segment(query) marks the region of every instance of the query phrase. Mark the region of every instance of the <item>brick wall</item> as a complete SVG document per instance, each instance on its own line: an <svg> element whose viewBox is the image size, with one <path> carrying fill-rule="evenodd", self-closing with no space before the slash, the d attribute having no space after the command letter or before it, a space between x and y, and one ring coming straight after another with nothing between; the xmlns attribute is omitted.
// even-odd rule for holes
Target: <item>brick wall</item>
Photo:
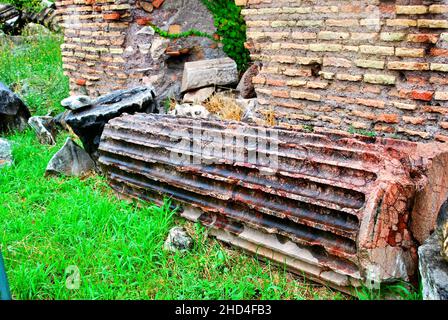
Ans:
<svg viewBox="0 0 448 320"><path fill-rule="evenodd" d="M242 12L248 24L248 43L253 59L261 62L263 66L260 75L254 79L258 96L259 108L258 112L261 117L275 114L277 124L291 126L307 125L329 129L374 131L378 134L411 140L431 140L448 141L448 1L401 0L393 1L366 0L360 1L336 0L236 0L237 4L245 7Z"/></svg>
<svg viewBox="0 0 448 320"><path fill-rule="evenodd" d="M199 0L138 0L63 0L56 2L58 12L62 17L65 38L62 51L65 74L69 77L71 94L85 94L96 96L115 90L146 84L154 85L159 95L170 95L180 92L180 77L182 73L182 64L186 61L191 61L207 58L215 58L223 56L221 48L208 38L197 37L175 40L168 40L157 35L147 24L151 23L167 31L178 33L194 28L212 34L215 30L212 17ZM176 57L180 50L184 55Z"/></svg>

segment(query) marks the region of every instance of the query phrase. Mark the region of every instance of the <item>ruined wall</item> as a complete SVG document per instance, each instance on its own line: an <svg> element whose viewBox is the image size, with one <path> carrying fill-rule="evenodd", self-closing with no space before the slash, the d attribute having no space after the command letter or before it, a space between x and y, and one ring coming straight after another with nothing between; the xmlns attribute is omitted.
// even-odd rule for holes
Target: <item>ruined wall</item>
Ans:
<svg viewBox="0 0 448 320"><path fill-rule="evenodd" d="M236 0L237 4L245 7L242 12L246 19L248 27L248 45L254 60L261 61L263 67L260 75L254 79L258 95L259 113L261 117L274 111L277 123L287 125L306 125L331 129L359 129L376 132L383 135L413 140L431 140L448 141L448 47L448 2L443 0L436 1L414 0L368 0L356 1L334 0Z"/></svg>
<svg viewBox="0 0 448 320"><path fill-rule="evenodd" d="M71 94L85 94L96 96L115 90L146 84L154 85L158 94L171 94L179 91L183 62L208 58L216 58L224 55L220 47L212 40L202 37L192 37L175 40L168 40L157 35L152 28L147 26L149 22L173 34L195 29L212 34L215 30L212 17L200 0L174 0L166 1L156 0L152 1L120 0L64 0L56 2L58 13L62 15L65 39L62 49L65 74L70 78Z"/></svg>

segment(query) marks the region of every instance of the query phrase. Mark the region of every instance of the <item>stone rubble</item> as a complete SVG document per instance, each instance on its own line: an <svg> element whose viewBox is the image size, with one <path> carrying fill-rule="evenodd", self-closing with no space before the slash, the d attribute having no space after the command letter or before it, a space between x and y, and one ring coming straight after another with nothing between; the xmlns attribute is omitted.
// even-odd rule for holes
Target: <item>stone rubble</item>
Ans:
<svg viewBox="0 0 448 320"><path fill-rule="evenodd" d="M13 163L12 148L11 144L8 140L0 138L0 168L12 165Z"/></svg>
<svg viewBox="0 0 448 320"><path fill-rule="evenodd" d="M56 124L53 117L47 116L34 116L28 119L28 123L30 127L34 130L37 136L39 141L41 144L54 145L56 144L56 135L57 133Z"/></svg>
<svg viewBox="0 0 448 320"><path fill-rule="evenodd" d="M191 238L183 227L175 227L170 230L167 238L164 244L164 249L168 251L174 252L181 251L186 251L190 249L191 247L193 242Z"/></svg>
<svg viewBox="0 0 448 320"><path fill-rule="evenodd" d="M239 77L236 62L229 58L223 58L219 59L205 60L185 63L184 71L182 79L182 86L181 91L184 92L209 86L232 86L238 84Z"/></svg>
<svg viewBox="0 0 448 320"><path fill-rule="evenodd" d="M100 97L93 101L91 106L80 109L73 110L66 116L65 121L71 128L75 134L79 136L85 149L95 161L97 158L97 150L99 145L102 132L105 125L108 121L125 113L132 114L138 112L152 113L157 111L154 89L151 87L137 87L135 88L115 91Z"/></svg>
<svg viewBox="0 0 448 320"><path fill-rule="evenodd" d="M21 99L7 87L7 86L0 82L0 133L14 130L23 131L27 126L27 122L31 115L28 109Z"/></svg>
<svg viewBox="0 0 448 320"><path fill-rule="evenodd" d="M423 300L448 300L448 262L444 260L440 254L441 249L439 240L435 232L431 237L427 239L423 245L419 247L418 251L419 257L419 266L423 290Z"/></svg>
<svg viewBox="0 0 448 320"><path fill-rule="evenodd" d="M85 177L95 172L95 163L87 153L70 138L67 138L66 142L60 150L52 157L47 166L45 176L61 176Z"/></svg>
<svg viewBox="0 0 448 320"><path fill-rule="evenodd" d="M65 108L69 110L75 111L80 110L87 107L92 106L93 102L89 96L81 95L83 96L72 96L65 99L61 101L61 105Z"/></svg>

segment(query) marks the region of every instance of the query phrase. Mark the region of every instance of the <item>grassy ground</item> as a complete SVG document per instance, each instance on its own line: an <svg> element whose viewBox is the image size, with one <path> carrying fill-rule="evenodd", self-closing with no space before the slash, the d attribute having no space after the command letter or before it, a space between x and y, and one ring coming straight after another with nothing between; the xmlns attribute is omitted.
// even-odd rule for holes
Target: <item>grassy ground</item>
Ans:
<svg viewBox="0 0 448 320"><path fill-rule="evenodd" d="M170 254L161 249L170 227L183 222L175 218L170 210L146 204L139 206L118 200L100 177L96 177L85 180L62 178L44 178L44 171L48 160L63 142L64 136L60 136L58 146L50 147L39 145L33 133L29 131L8 137L14 142L15 166L2 170L0 177L0 230L1 247L5 257L14 298L19 299L229 299L303 299L325 298L338 299L345 298L340 294L323 287L295 280L281 270L260 262L235 250L229 250L215 240L206 238L206 231L198 225L187 224L187 228L193 236L195 245L191 252L183 254ZM73 265L79 269L82 281L79 290L67 290L65 269Z"/></svg>
<svg viewBox="0 0 448 320"><path fill-rule="evenodd" d="M5 258L12 292L15 299L346 299L347 297L330 289L293 277L282 270L244 254L238 250L225 247L214 239L207 238L205 229L177 218L171 210L147 204L137 205L118 200L100 176L82 180L70 178L44 178L44 171L49 160L62 144L68 134L61 134L58 139L58 145L53 147L39 145L32 131L7 136L14 144L15 165L0 171L0 247ZM35 42L27 43L24 47L9 46L0 48L0 81L12 86L19 92L24 92L23 97L35 115L60 112L59 101L68 95L67 80L62 74L59 46L60 36ZM173 254L161 250L170 227L184 223L194 239L194 247L190 252ZM69 290L66 284L73 270L79 270L81 281L79 289Z"/></svg>

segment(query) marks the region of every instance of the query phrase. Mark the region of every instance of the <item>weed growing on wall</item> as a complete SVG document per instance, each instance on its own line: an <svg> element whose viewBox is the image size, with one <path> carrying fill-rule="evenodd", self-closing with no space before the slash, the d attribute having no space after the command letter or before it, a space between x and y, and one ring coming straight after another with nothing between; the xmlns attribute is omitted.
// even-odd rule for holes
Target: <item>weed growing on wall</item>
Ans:
<svg viewBox="0 0 448 320"><path fill-rule="evenodd" d="M10 4L21 10L26 9L30 11L36 12L41 10L42 9L41 0L1 0L0 3L5 3Z"/></svg>
<svg viewBox="0 0 448 320"><path fill-rule="evenodd" d="M247 68L250 60L249 51L245 48L244 44L246 40L246 24L241 14L241 8L235 5L234 1L222 0L201 0L203 3L213 15L218 34L222 40L224 52L231 58L235 60L240 71L245 71Z"/></svg>

